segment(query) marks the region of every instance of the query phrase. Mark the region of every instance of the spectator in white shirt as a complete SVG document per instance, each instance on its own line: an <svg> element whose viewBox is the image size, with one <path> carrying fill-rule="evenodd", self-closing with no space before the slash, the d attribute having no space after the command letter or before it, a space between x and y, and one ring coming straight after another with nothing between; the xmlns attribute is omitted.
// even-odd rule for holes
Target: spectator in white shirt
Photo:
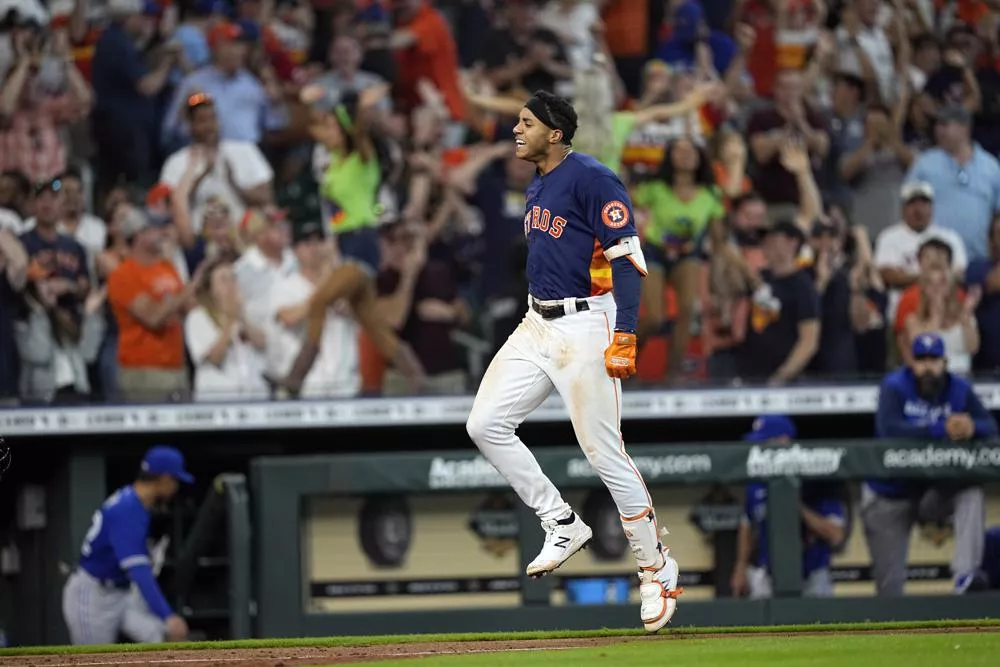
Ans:
<svg viewBox="0 0 1000 667"><path fill-rule="evenodd" d="M188 314L184 322L185 341L195 367L194 401L219 401L252 398L266 399L268 391L262 377L264 366L263 352L266 342L264 332L244 315L243 299L230 262L218 261L207 267L198 294L199 305Z"/></svg>
<svg viewBox="0 0 1000 667"><path fill-rule="evenodd" d="M264 322L267 315L268 306L266 297L273 285L297 271L297 261L293 252L289 247L289 226L282 211L271 207L265 209L249 211L240 225L249 246L233 267L241 293L247 295L246 314L249 321Z"/></svg>
<svg viewBox="0 0 1000 667"><path fill-rule="evenodd" d="M904 184L901 190L902 221L885 229L878 235L875 245L875 263L889 291L889 300L887 314L889 321L894 321L897 307L903 290L917 283L921 273L918 258L918 252L922 244L929 239L936 238L947 244L952 250L952 267L957 277L963 275L968 262L964 243L954 231L934 224L934 191L929 183L918 181L911 181Z"/></svg>
<svg viewBox="0 0 1000 667"><path fill-rule="evenodd" d="M896 63L892 47L885 30L879 22L879 12L883 4L883 0L854 0L848 3L842 14L842 23L836 32L840 55L839 69L861 74L865 69L859 60L858 47L867 57L873 70L882 102L887 105L895 104L898 94L898 81L896 75Z"/></svg>
<svg viewBox="0 0 1000 667"><path fill-rule="evenodd" d="M334 268L334 247L324 236L321 225L314 222L296 226L294 250L299 264L299 270L283 278L274 285L270 294L270 306L267 322L267 371L271 377L283 377L288 374L304 340L306 319L310 298L327 273ZM317 360L304 380L301 396L305 398L338 397L353 397L360 391L361 383L359 368L359 328L351 314L349 305L344 301L327 309Z"/></svg>
<svg viewBox="0 0 1000 667"><path fill-rule="evenodd" d="M215 105L210 95L199 93L187 98L185 109L192 133L192 143L172 154L165 162L159 180L175 191L192 160L197 166L197 175L193 186L191 208L199 212L211 197L218 197L230 204L233 217L238 220L243 216L246 208L267 205L273 201L273 171L256 144L244 141L220 140L219 124ZM201 217L197 215L191 220L194 234L200 233L202 225Z"/></svg>
<svg viewBox="0 0 1000 667"><path fill-rule="evenodd" d="M592 29L600 20L596 3L583 0L549 0L538 14L538 24L556 34L565 47L570 65L575 69L584 69L589 66L597 45Z"/></svg>

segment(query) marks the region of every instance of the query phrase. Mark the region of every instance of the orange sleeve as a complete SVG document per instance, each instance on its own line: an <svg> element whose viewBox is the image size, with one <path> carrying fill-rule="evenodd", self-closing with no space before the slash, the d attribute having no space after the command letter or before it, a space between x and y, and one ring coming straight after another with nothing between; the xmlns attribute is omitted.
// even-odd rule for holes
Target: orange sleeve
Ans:
<svg viewBox="0 0 1000 667"><path fill-rule="evenodd" d="M139 276L131 262L126 261L121 264L108 276L108 301L115 308L126 310L139 294L143 292L143 287L140 283Z"/></svg>
<svg viewBox="0 0 1000 667"><path fill-rule="evenodd" d="M916 312L919 301L919 292L912 286L905 290L901 296L897 309L894 325L894 331L898 334L904 330L906 319L910 314Z"/></svg>
<svg viewBox="0 0 1000 667"><path fill-rule="evenodd" d="M419 51L429 54L435 52L444 45L451 40L451 35L442 19L436 16L431 16L424 19L417 19L405 28L415 35L417 42L416 47Z"/></svg>

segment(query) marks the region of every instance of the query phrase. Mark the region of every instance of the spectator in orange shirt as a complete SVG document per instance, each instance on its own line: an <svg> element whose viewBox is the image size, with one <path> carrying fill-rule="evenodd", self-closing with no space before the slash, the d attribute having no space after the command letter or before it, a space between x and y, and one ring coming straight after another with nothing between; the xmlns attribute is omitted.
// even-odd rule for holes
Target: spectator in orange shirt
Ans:
<svg viewBox="0 0 1000 667"><path fill-rule="evenodd" d="M464 102L459 81L457 47L445 18L426 0L397 0L394 6L397 25L390 42L395 49L398 68L398 82L396 89L402 112L408 114L422 102L417 86L421 79L429 79L442 95L452 120L459 121L464 117Z"/></svg>
<svg viewBox="0 0 1000 667"><path fill-rule="evenodd" d="M921 244L916 254L921 277L933 268L942 266L954 272L954 252L952 246L942 239L933 236ZM901 294L894 320L894 331L897 335L903 332L907 317L917 311L920 301L920 289L919 280L907 287ZM965 301L965 290L959 287L957 291L959 300Z"/></svg>
<svg viewBox="0 0 1000 667"><path fill-rule="evenodd" d="M171 262L163 257L164 230L137 210L131 210L122 225L123 233L131 245L131 256L124 260L111 274L108 281L108 298L119 329L118 355L120 391L127 402L166 402L190 399L190 384L185 363L182 319L189 309L201 278L202 270L196 271L191 282L185 287Z"/></svg>

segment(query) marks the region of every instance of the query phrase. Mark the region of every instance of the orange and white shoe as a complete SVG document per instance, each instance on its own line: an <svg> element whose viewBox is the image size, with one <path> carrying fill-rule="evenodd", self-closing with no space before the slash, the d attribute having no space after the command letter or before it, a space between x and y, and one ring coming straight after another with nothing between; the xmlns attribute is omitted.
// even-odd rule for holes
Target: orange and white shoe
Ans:
<svg viewBox="0 0 1000 667"><path fill-rule="evenodd" d="M656 570L645 570L639 573L640 582L641 618L646 632L655 633L668 624L676 611L677 599L683 592L683 588L678 588L679 569L676 561L669 555L669 548L663 548L661 552L663 560L663 566Z"/></svg>

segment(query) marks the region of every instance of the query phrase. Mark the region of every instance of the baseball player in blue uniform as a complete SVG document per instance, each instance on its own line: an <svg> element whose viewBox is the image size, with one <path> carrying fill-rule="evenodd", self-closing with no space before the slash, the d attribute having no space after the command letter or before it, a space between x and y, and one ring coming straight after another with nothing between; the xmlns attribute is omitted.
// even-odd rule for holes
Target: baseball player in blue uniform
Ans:
<svg viewBox="0 0 1000 667"><path fill-rule="evenodd" d="M639 567L642 623L652 633L667 625L676 608L678 567L660 541L650 494L625 448L620 430L621 382L635 373L636 329L642 277L647 273L629 197L617 175L592 157L571 151L571 142L577 127L577 114L567 100L539 91L525 104L514 129L516 157L536 164L536 175L527 190L524 229L528 250L529 309L524 319L495 356L483 378L467 424L469 434L482 453L509 482L522 501L537 512L546 534L543 549L527 568L527 574L537 577L554 571L591 540L593 532L569 506L514 431L555 389L565 401L579 445L615 500L624 530Z"/></svg>
<svg viewBox="0 0 1000 667"><path fill-rule="evenodd" d="M84 539L77 569L68 579L63 591L63 613L73 644L112 644L122 634L137 642L181 641L187 637L188 629L185 621L171 610L154 576L147 543L150 520L150 508L157 503L169 501L178 491L180 483L190 484L194 479L185 469L183 455L175 448L159 446L150 449L142 462L137 480L113 493L94 514L91 526ZM133 583L141 594L146 606L136 605L130 593Z"/></svg>
<svg viewBox="0 0 1000 667"><path fill-rule="evenodd" d="M955 550L951 565L956 593L961 593L980 580L985 530L984 496L981 486L961 482L929 484L907 479L866 480L862 487L861 513L879 595L903 595L911 530L915 521L940 521L952 517L955 539ZM947 371L944 343L938 334L919 334L912 344L913 363L887 375L881 384L876 415L876 431L879 438L918 438L959 442L998 435L997 423L981 402L968 381Z"/></svg>
<svg viewBox="0 0 1000 667"><path fill-rule="evenodd" d="M841 494L836 493L836 484L822 482L805 482L801 488L800 508L803 541L802 560L804 582L803 595L810 597L833 596L833 591L830 564L834 547L840 545L846 537L847 507ZM736 564L731 579L731 586L734 596L748 595L755 600L773 597L769 565L769 553L767 511L768 496L766 483L753 482L747 485L744 517L738 532ZM779 445L789 444L798 435L794 424L788 417L781 415L764 415L755 420L751 432L744 437L744 441ZM755 564L750 564L755 550L756 554Z"/></svg>

